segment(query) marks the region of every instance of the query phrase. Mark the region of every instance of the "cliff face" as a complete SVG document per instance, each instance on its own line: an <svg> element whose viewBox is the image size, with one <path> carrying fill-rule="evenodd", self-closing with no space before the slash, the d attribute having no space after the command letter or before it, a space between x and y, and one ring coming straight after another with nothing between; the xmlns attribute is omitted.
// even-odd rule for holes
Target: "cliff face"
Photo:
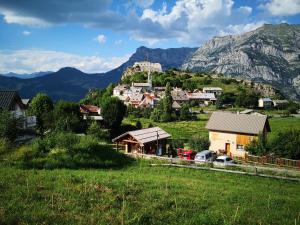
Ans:
<svg viewBox="0 0 300 225"><path fill-rule="evenodd" d="M162 67L163 71L171 68L180 68L181 66L187 58L191 56L197 49L198 48L189 48L185 47L179 48L159 49L161 48L152 49L141 46L143 47L139 47L136 51L125 64L126 64L126 67L131 66L136 62L145 61L149 61L153 63L160 63Z"/></svg>
<svg viewBox="0 0 300 225"><path fill-rule="evenodd" d="M282 24L278 25L265 25L253 31L240 35L220 37L213 38L197 50L192 56L188 58L182 66L182 69L186 69L194 71L208 71L225 74L229 76L258 81L271 84L279 89L288 97L292 99L300 99L300 25L295 25Z"/></svg>

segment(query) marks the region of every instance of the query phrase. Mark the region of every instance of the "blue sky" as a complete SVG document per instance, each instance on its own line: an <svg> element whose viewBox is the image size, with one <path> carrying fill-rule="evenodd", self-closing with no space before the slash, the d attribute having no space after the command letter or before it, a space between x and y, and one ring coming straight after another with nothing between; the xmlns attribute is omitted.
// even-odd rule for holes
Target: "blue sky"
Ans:
<svg viewBox="0 0 300 225"><path fill-rule="evenodd" d="M0 73L12 72L23 73L29 73L39 71L55 71L64 66L73 66L85 72L104 72L114 68L126 61L136 48L142 45L153 48L164 48L188 46L193 47L198 47L214 36L222 36L230 34L237 34L253 30L265 23L275 24L285 22L295 24L300 24L300 0L170 0L166 1L154 0L74 0L70 1L54 0L49 1L31 0L22 1L16 0L0 0Z"/></svg>

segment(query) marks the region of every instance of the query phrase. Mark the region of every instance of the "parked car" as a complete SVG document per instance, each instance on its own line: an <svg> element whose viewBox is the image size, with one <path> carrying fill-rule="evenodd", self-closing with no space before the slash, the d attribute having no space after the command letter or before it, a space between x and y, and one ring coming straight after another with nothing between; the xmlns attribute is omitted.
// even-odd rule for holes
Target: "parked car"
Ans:
<svg viewBox="0 0 300 225"><path fill-rule="evenodd" d="M192 150L186 150L179 148L178 150L178 154L179 158L180 158L188 160L194 160L196 154L197 153Z"/></svg>
<svg viewBox="0 0 300 225"><path fill-rule="evenodd" d="M221 156L217 157L215 161L213 163L214 166L219 167L217 166L222 167L235 165L235 161L234 163L233 159L226 155Z"/></svg>
<svg viewBox="0 0 300 225"><path fill-rule="evenodd" d="M215 152L210 150L203 150L205 151L198 152L195 157L195 163L204 163L213 162L216 158L217 156Z"/></svg>

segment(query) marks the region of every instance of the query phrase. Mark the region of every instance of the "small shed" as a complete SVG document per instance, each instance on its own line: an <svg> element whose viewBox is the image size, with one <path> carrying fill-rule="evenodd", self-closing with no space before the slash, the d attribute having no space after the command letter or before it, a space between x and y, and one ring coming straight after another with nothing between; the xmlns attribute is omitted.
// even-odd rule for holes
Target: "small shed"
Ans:
<svg viewBox="0 0 300 225"><path fill-rule="evenodd" d="M158 127L151 127L153 128L142 129L133 131L129 131L113 139L112 141L118 144L122 144L125 145L125 152L128 153L135 153L150 154L161 155L165 153L166 151L166 140L172 136L165 131Z"/></svg>
<svg viewBox="0 0 300 225"><path fill-rule="evenodd" d="M266 108L264 109L268 108L271 108L273 104L272 100L269 98L260 98L258 101L258 107L261 108Z"/></svg>

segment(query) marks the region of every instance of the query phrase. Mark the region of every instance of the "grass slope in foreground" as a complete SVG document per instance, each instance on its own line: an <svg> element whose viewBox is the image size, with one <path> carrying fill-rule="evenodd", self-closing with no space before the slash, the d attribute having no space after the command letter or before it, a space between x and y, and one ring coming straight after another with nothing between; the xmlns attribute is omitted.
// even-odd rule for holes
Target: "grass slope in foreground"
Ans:
<svg viewBox="0 0 300 225"><path fill-rule="evenodd" d="M149 167L149 162L141 161L122 170L68 170L64 169L56 170L23 170L4 166L0 167L0 224L165 224L279 224L300 224L300 184L296 182L283 181L270 179L187 169L175 168Z"/></svg>

